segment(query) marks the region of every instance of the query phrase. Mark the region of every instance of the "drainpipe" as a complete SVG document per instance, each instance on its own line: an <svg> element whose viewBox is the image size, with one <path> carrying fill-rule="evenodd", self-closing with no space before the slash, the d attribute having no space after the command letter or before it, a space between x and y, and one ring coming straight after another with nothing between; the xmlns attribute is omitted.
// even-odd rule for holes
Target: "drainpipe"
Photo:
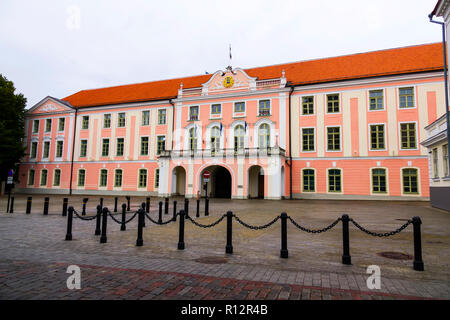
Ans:
<svg viewBox="0 0 450 320"><path fill-rule="evenodd" d="M445 23L437 21L432 20L433 18L434 13L429 14L429 16L430 22L434 23L439 24L442 26L442 35L443 53L444 67L445 93L446 109L446 113L447 135L447 147L449 151L450 149L449 150L450 143L450 120L449 101L448 92L447 59L446 46L445 27ZM447 164L449 168L449 173L450 171L450 157L447 158L448 162Z"/></svg>
<svg viewBox="0 0 450 320"><path fill-rule="evenodd" d="M172 118L172 127L171 132L172 130L171 147L171 152L173 152L173 147L174 135L174 131L175 123L174 125L175 111L175 106L173 102L172 103L172 99L169 99L169 102L172 106L173 111Z"/></svg>
<svg viewBox="0 0 450 320"><path fill-rule="evenodd" d="M77 117L78 108L75 108L74 127L73 137L72 148L71 162L70 179L70 187L69 194L71 197L72 193L72 187L73 171L74 157L74 153L76 137Z"/></svg>
<svg viewBox="0 0 450 320"><path fill-rule="evenodd" d="M291 140L292 131L291 126L291 96L295 87L296 86L290 85L292 84L288 84L285 86L290 87L289 96L289 157L290 169L289 173L290 177L290 200L294 199L293 198L292 187L292 160L291 145L292 147Z"/></svg>

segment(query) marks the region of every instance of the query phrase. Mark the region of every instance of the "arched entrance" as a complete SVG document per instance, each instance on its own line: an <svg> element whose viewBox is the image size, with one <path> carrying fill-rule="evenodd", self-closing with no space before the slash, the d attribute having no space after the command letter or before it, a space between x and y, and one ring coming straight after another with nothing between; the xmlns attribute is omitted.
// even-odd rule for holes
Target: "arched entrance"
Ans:
<svg viewBox="0 0 450 320"><path fill-rule="evenodd" d="M203 169L200 175L200 183L201 195L205 197L205 192L204 187L205 183L203 180L203 174L206 170L210 172L210 180L208 183L208 197L213 198L231 198L232 192L232 178L230 172L225 168L221 166L217 165L213 165Z"/></svg>
<svg viewBox="0 0 450 320"><path fill-rule="evenodd" d="M254 165L249 168L248 173L248 198L264 198L264 171L262 167L258 165Z"/></svg>
<svg viewBox="0 0 450 320"><path fill-rule="evenodd" d="M171 191L172 195L185 195L186 176L186 172L184 168L180 166L178 166L173 169L172 174L172 189Z"/></svg>

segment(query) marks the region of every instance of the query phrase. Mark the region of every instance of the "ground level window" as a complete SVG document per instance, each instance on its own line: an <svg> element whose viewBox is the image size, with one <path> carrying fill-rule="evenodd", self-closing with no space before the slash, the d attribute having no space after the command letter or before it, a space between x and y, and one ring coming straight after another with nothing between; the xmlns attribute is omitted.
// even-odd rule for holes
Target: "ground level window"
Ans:
<svg viewBox="0 0 450 320"><path fill-rule="evenodd" d="M106 169L102 169L100 173L100 182L99 186L102 187L106 187L107 185L107 171Z"/></svg>
<svg viewBox="0 0 450 320"><path fill-rule="evenodd" d="M78 186L84 186L85 184L85 171L86 170L83 169L79 170L78 175Z"/></svg>
<svg viewBox="0 0 450 320"><path fill-rule="evenodd" d="M310 169L306 169L304 170L303 171L303 191L306 192L314 192L315 190L315 177L314 170Z"/></svg>
<svg viewBox="0 0 450 320"><path fill-rule="evenodd" d="M47 170L45 169L41 171L41 178L40 185L43 186L47 185Z"/></svg>
<svg viewBox="0 0 450 320"><path fill-rule="evenodd" d="M55 169L54 175L54 179L53 184L55 186L60 186L61 170L59 169Z"/></svg>
<svg viewBox="0 0 450 320"><path fill-rule="evenodd" d="M386 170L384 169L378 168L380 169L373 169L372 172L372 191L375 193L386 193Z"/></svg>
<svg viewBox="0 0 450 320"><path fill-rule="evenodd" d="M159 188L159 169L156 169L155 172L155 188Z"/></svg>
<svg viewBox="0 0 450 320"><path fill-rule="evenodd" d="M403 182L403 192L406 194L417 194L418 192L418 173L417 169L409 168L408 169L404 169L402 170Z"/></svg>
<svg viewBox="0 0 450 320"><path fill-rule="evenodd" d="M139 188L145 188L147 185L147 170L145 169L140 169L139 172Z"/></svg>
<svg viewBox="0 0 450 320"><path fill-rule="evenodd" d="M34 183L35 179L35 170L29 170L28 181L28 185L34 185L35 181Z"/></svg>
<svg viewBox="0 0 450 320"><path fill-rule="evenodd" d="M341 192L341 170L339 169L332 169L328 171L329 186L328 189L329 192Z"/></svg>
<svg viewBox="0 0 450 320"><path fill-rule="evenodd" d="M115 171L115 175L114 184L115 187L121 187L122 185L122 171L123 170L119 169Z"/></svg>

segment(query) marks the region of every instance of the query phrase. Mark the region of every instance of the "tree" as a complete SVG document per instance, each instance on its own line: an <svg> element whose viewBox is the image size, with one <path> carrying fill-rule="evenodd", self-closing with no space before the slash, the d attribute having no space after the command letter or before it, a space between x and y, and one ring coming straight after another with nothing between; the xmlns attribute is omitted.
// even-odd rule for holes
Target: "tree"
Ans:
<svg viewBox="0 0 450 320"><path fill-rule="evenodd" d="M15 94L15 85L0 73L0 181L2 182L6 180L7 174L10 169L14 169L17 174L18 170L18 163L25 154L26 149L23 144L25 116L25 108L27 100L22 94Z"/></svg>

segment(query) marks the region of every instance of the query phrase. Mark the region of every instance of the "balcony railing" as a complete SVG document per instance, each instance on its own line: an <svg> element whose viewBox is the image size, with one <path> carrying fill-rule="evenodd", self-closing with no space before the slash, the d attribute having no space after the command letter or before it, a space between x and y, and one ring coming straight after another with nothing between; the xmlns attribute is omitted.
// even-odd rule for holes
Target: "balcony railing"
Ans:
<svg viewBox="0 0 450 320"><path fill-rule="evenodd" d="M270 116L270 109L260 109L259 112L259 116Z"/></svg>
<svg viewBox="0 0 450 320"><path fill-rule="evenodd" d="M285 157L285 149L278 147L270 147L266 148L250 148L228 149L208 149L186 150L168 150L162 151L159 155L159 157L184 158L188 157L197 158L220 158L243 157L265 157L275 155L279 155Z"/></svg>

